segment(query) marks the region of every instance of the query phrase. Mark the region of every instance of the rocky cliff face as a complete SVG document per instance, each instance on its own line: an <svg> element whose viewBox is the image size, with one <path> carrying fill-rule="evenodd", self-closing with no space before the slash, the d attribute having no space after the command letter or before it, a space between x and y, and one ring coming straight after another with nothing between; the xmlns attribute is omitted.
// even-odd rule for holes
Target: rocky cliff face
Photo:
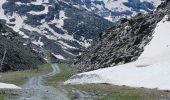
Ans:
<svg viewBox="0 0 170 100"><path fill-rule="evenodd" d="M18 34L11 29L4 25L4 23L0 23L0 71L15 71L29 69L37 68L37 66L42 64L45 63L45 62L38 52L34 51L32 47L28 45L26 46L23 45L25 39L21 38Z"/></svg>
<svg viewBox="0 0 170 100"><path fill-rule="evenodd" d="M133 61L135 61L140 55L143 51L143 49L148 42L152 39L152 35L155 28L158 22L166 15L170 13L170 4L169 0L167 0L167 2L160 5L157 10L148 14L139 14L136 16L128 20L129 19L123 19L116 25L100 35L100 39L92 44L83 55L78 57L73 66L77 69L78 69L78 72L88 71L117 65L127 63Z"/></svg>

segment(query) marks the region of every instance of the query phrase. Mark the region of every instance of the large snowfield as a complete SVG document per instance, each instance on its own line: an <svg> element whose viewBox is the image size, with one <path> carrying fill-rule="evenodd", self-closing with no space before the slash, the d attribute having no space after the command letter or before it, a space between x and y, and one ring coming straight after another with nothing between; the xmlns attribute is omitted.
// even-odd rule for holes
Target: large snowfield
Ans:
<svg viewBox="0 0 170 100"><path fill-rule="evenodd" d="M114 67L106 68L88 72L82 73L75 75L65 82L65 84L76 84L95 83L106 83L116 85L124 85L132 87L138 87L153 88L157 88L161 90L170 90L170 30L169 32L170 25L170 21L166 21L168 16L165 16L163 20L158 23L153 35L153 37L149 44L145 47L144 51L138 59L137 61L122 65L121 65Z"/></svg>
<svg viewBox="0 0 170 100"><path fill-rule="evenodd" d="M21 89L21 88L13 84L0 83L0 89Z"/></svg>

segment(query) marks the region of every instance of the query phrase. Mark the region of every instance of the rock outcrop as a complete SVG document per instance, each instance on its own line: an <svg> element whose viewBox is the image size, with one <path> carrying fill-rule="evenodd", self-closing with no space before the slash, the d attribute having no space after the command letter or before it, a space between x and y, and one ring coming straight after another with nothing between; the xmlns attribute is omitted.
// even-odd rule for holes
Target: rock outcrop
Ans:
<svg viewBox="0 0 170 100"><path fill-rule="evenodd" d="M156 11L146 14L139 14L136 16L130 19L121 19L120 22L113 27L106 31L101 34L100 35L100 39L92 44L83 55L78 57L73 66L73 67L77 69L77 72L82 72L86 71L95 70L101 68L109 67L134 61L137 60L140 55L143 51L144 48L152 38L152 35L155 28L158 22L166 15L170 13L170 4L169 0L166 1L168 2L163 3L158 7Z"/></svg>
<svg viewBox="0 0 170 100"><path fill-rule="evenodd" d="M0 70L1 72L10 71L16 71L30 69L34 69L38 67L38 65L44 64L45 62L41 55L38 52L33 50L32 46L26 45L28 46L23 45L23 44L25 40L18 35L19 34L15 32L10 28L9 28L2 23L0 23Z"/></svg>

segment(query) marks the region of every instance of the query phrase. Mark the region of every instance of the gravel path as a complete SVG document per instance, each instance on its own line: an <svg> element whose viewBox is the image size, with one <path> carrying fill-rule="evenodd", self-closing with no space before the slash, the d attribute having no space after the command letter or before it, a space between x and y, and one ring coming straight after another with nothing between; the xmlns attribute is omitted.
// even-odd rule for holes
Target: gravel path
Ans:
<svg viewBox="0 0 170 100"><path fill-rule="evenodd" d="M43 83L43 79L46 78L51 77L60 73L60 70L58 65L56 64L52 64L53 71L51 73L36 77L34 77L30 78L22 88L23 88L21 96L18 97L17 100L70 100L67 97L58 90L55 89L49 86L44 86Z"/></svg>

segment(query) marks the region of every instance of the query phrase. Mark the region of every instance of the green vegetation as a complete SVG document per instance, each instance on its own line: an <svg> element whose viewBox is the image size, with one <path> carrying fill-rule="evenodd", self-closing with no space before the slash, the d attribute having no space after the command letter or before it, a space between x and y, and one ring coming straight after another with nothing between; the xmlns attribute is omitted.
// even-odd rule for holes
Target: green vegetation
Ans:
<svg viewBox="0 0 170 100"><path fill-rule="evenodd" d="M46 80L45 84L49 86L53 86L54 88L58 89L64 93L70 98L74 98L75 94L71 92L68 93L65 93L63 90L64 88L66 90L67 88L67 92L68 92L68 89L71 88L67 86L69 85L64 85L61 83L69 79L72 74L72 70L69 66L68 64L62 63L60 65L59 63L60 70L61 72L55 76L51 77Z"/></svg>
<svg viewBox="0 0 170 100"><path fill-rule="evenodd" d="M86 84L84 85L72 85L72 87L79 89L80 89L89 93L91 93L96 96L97 96L99 100L158 100L162 99L166 97L168 93L163 91L160 91L156 89L152 89L138 88L132 88L124 86L116 86L105 84Z"/></svg>
<svg viewBox="0 0 170 100"><path fill-rule="evenodd" d="M10 72L0 73L1 79L0 77L0 82L9 83L14 84L20 86L24 84L27 79L33 76L36 76L48 73L52 71L52 68L50 66L52 65L46 64L42 66L41 66L36 70L30 70L22 71Z"/></svg>
<svg viewBox="0 0 170 100"><path fill-rule="evenodd" d="M33 76L37 76L41 75L46 74L52 71L52 68L50 64L44 64L46 65L38 66L40 67L36 70L28 70L22 71L10 72L0 73L0 82L8 83L13 84L20 86L24 84L27 80L29 78ZM0 90L0 100L5 100L3 99L7 96L13 98L17 95L18 91L14 90Z"/></svg>
<svg viewBox="0 0 170 100"><path fill-rule="evenodd" d="M62 63L60 64L59 65L61 72L55 76L48 78L45 83L49 85L47 86L52 86L58 88L59 83L66 81L68 78L69 80L69 78L71 75L71 71L69 70L72 70L68 67L66 66L68 65Z"/></svg>
<svg viewBox="0 0 170 100"><path fill-rule="evenodd" d="M73 98L74 98L78 95L71 91L72 88L87 92L88 93L93 97L96 97L96 100L158 100L166 98L167 94L168 96L168 91L159 91L156 89L135 88L132 88L124 86L116 86L105 84L93 84L75 85L64 85L60 83L63 82L67 80L72 74L70 70L72 70L65 64L59 64L61 71L61 73L55 76L46 79L45 84L49 85L47 86L52 86L62 91L63 89L67 90L67 93L65 92L62 93L66 93L68 97ZM29 77L36 76L48 73L52 71L52 68L49 66L51 65L45 65L38 68L40 69L37 70L31 70L15 72L1 73L0 74L1 78L0 79L1 82L10 83L12 83L21 86ZM6 91L5 94L1 92L0 93L0 100L4 100L4 97L9 94ZM15 96L15 94L11 94L14 96Z"/></svg>
<svg viewBox="0 0 170 100"><path fill-rule="evenodd" d="M21 91L10 89L1 89L0 92L0 100L14 100L15 96L16 98L20 92Z"/></svg>
<svg viewBox="0 0 170 100"><path fill-rule="evenodd" d="M4 95L0 94L0 100L4 100Z"/></svg>
<svg viewBox="0 0 170 100"><path fill-rule="evenodd" d="M70 71L69 66L68 66L64 64L59 64L61 71L61 73L53 77L49 78L46 80L46 84L47 84L61 90L63 89L63 88L68 90L69 92L67 93L68 97L72 98L76 97L76 94L72 93L69 89L73 88L76 89L83 91L84 91L95 97L96 97L97 100L159 100L165 98L168 94L168 92L162 91L156 90L158 89L154 89L136 88L132 88L124 86L116 86L105 84L92 84L74 85L63 85L59 83L66 81L69 77L70 77L72 73ZM61 88L62 86L62 89Z"/></svg>

